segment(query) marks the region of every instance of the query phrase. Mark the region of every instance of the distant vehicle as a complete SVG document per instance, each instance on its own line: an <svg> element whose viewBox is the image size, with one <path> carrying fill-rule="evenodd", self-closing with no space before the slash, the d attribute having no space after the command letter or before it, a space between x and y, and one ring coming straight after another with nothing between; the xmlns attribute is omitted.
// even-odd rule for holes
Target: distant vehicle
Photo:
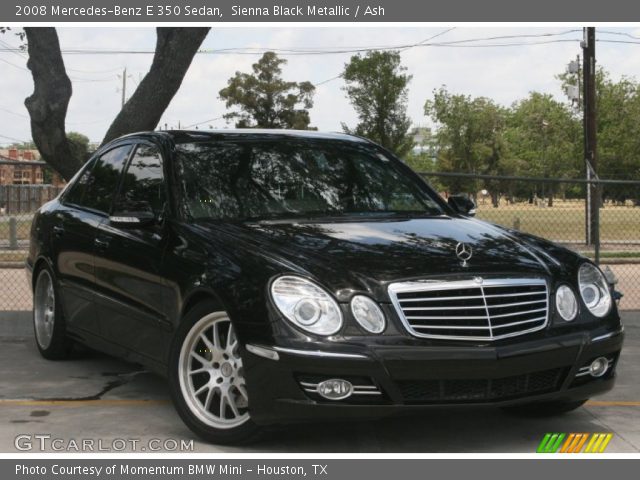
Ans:
<svg viewBox="0 0 640 480"><path fill-rule="evenodd" d="M232 130L216 132L151 132L127 136L109 143L93 155L57 199L45 204L34 217L27 263L34 291L34 330L39 350L46 359L64 358L74 341L141 364L168 377L174 404L185 423L200 436L217 444L250 441L265 425L298 421L375 417L433 405L488 404L531 413L554 414L576 409L589 398L612 388L624 336L611 289L598 267L578 254L539 238L473 219L475 203L461 196L444 201L423 180L389 152L367 140L346 135L288 131Z"/></svg>

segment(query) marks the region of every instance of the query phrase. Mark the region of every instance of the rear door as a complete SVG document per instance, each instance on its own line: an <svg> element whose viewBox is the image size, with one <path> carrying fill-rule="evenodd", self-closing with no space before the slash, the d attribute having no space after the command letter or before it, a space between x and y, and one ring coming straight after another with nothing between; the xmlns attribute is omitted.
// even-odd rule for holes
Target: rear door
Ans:
<svg viewBox="0 0 640 480"><path fill-rule="evenodd" d="M120 145L95 158L65 194L62 199L62 208L57 212L53 221L52 251L57 277L60 283L60 294L68 326L72 329L84 330L99 335L99 326L94 305L95 295L95 277L94 262L95 242L98 226L107 216L113 196L119 183L121 172L132 149L132 145Z"/></svg>
<svg viewBox="0 0 640 480"><path fill-rule="evenodd" d="M97 245L95 260L96 281L100 305L99 317L104 337L138 355L153 359L160 359L171 327L165 311L165 300L168 294L162 266L163 258L166 248L166 226L164 220L167 201L167 188L164 180L163 159L160 149L155 144L139 143L125 169L119 192L115 199L111 219L107 217L98 225ZM139 225L124 225L113 221L115 217L125 217L147 211L153 215L153 222Z"/></svg>

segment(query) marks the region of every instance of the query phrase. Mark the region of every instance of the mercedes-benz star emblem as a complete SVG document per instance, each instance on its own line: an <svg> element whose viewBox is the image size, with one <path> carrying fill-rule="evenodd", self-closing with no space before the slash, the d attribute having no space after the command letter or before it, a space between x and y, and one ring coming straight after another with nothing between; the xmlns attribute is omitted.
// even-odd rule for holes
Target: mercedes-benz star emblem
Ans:
<svg viewBox="0 0 640 480"><path fill-rule="evenodd" d="M462 261L462 266L465 267L467 266L467 263L471 258L473 254L472 246L462 242L460 242L456 245L456 249L455 249L457 257Z"/></svg>

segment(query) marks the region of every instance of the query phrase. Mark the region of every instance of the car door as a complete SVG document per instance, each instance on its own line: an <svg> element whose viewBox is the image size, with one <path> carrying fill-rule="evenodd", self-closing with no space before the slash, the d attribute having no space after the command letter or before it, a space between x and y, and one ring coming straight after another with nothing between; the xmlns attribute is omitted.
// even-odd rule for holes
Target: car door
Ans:
<svg viewBox="0 0 640 480"><path fill-rule="evenodd" d="M148 143L139 143L136 147L124 172L118 193L115 199L110 217L104 218L98 227L96 242L95 267L101 329L106 339L125 348L124 354L142 355L152 359L160 359L171 325L165 312L165 301L167 289L162 270L162 261L166 246L165 224L163 220L167 202L167 188L164 181L163 160L160 149L155 145ZM127 219L143 215L146 221L138 224L126 223Z"/></svg>
<svg viewBox="0 0 640 480"><path fill-rule="evenodd" d="M119 183L120 175L132 148L131 144L118 146L105 152L91 161L61 198L61 207L54 217L52 227L52 244L53 260L60 287L60 294L68 328L72 330L80 330L99 335L99 323L97 319L94 302L95 284L94 257L96 233L99 225L107 216L113 196Z"/></svg>

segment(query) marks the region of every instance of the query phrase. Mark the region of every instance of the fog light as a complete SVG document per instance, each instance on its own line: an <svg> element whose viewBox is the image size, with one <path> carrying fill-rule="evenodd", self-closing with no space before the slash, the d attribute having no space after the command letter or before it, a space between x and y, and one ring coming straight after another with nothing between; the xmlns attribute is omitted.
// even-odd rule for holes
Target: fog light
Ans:
<svg viewBox="0 0 640 480"><path fill-rule="evenodd" d="M609 361L603 357L599 357L593 360L589 368L589 372L591 376L595 378L601 377L607 372L609 365Z"/></svg>
<svg viewBox="0 0 640 480"><path fill-rule="evenodd" d="M353 394L353 385L348 381L340 379L329 379L318 384L317 389L317 393L324 398L330 400L341 400L347 398Z"/></svg>

